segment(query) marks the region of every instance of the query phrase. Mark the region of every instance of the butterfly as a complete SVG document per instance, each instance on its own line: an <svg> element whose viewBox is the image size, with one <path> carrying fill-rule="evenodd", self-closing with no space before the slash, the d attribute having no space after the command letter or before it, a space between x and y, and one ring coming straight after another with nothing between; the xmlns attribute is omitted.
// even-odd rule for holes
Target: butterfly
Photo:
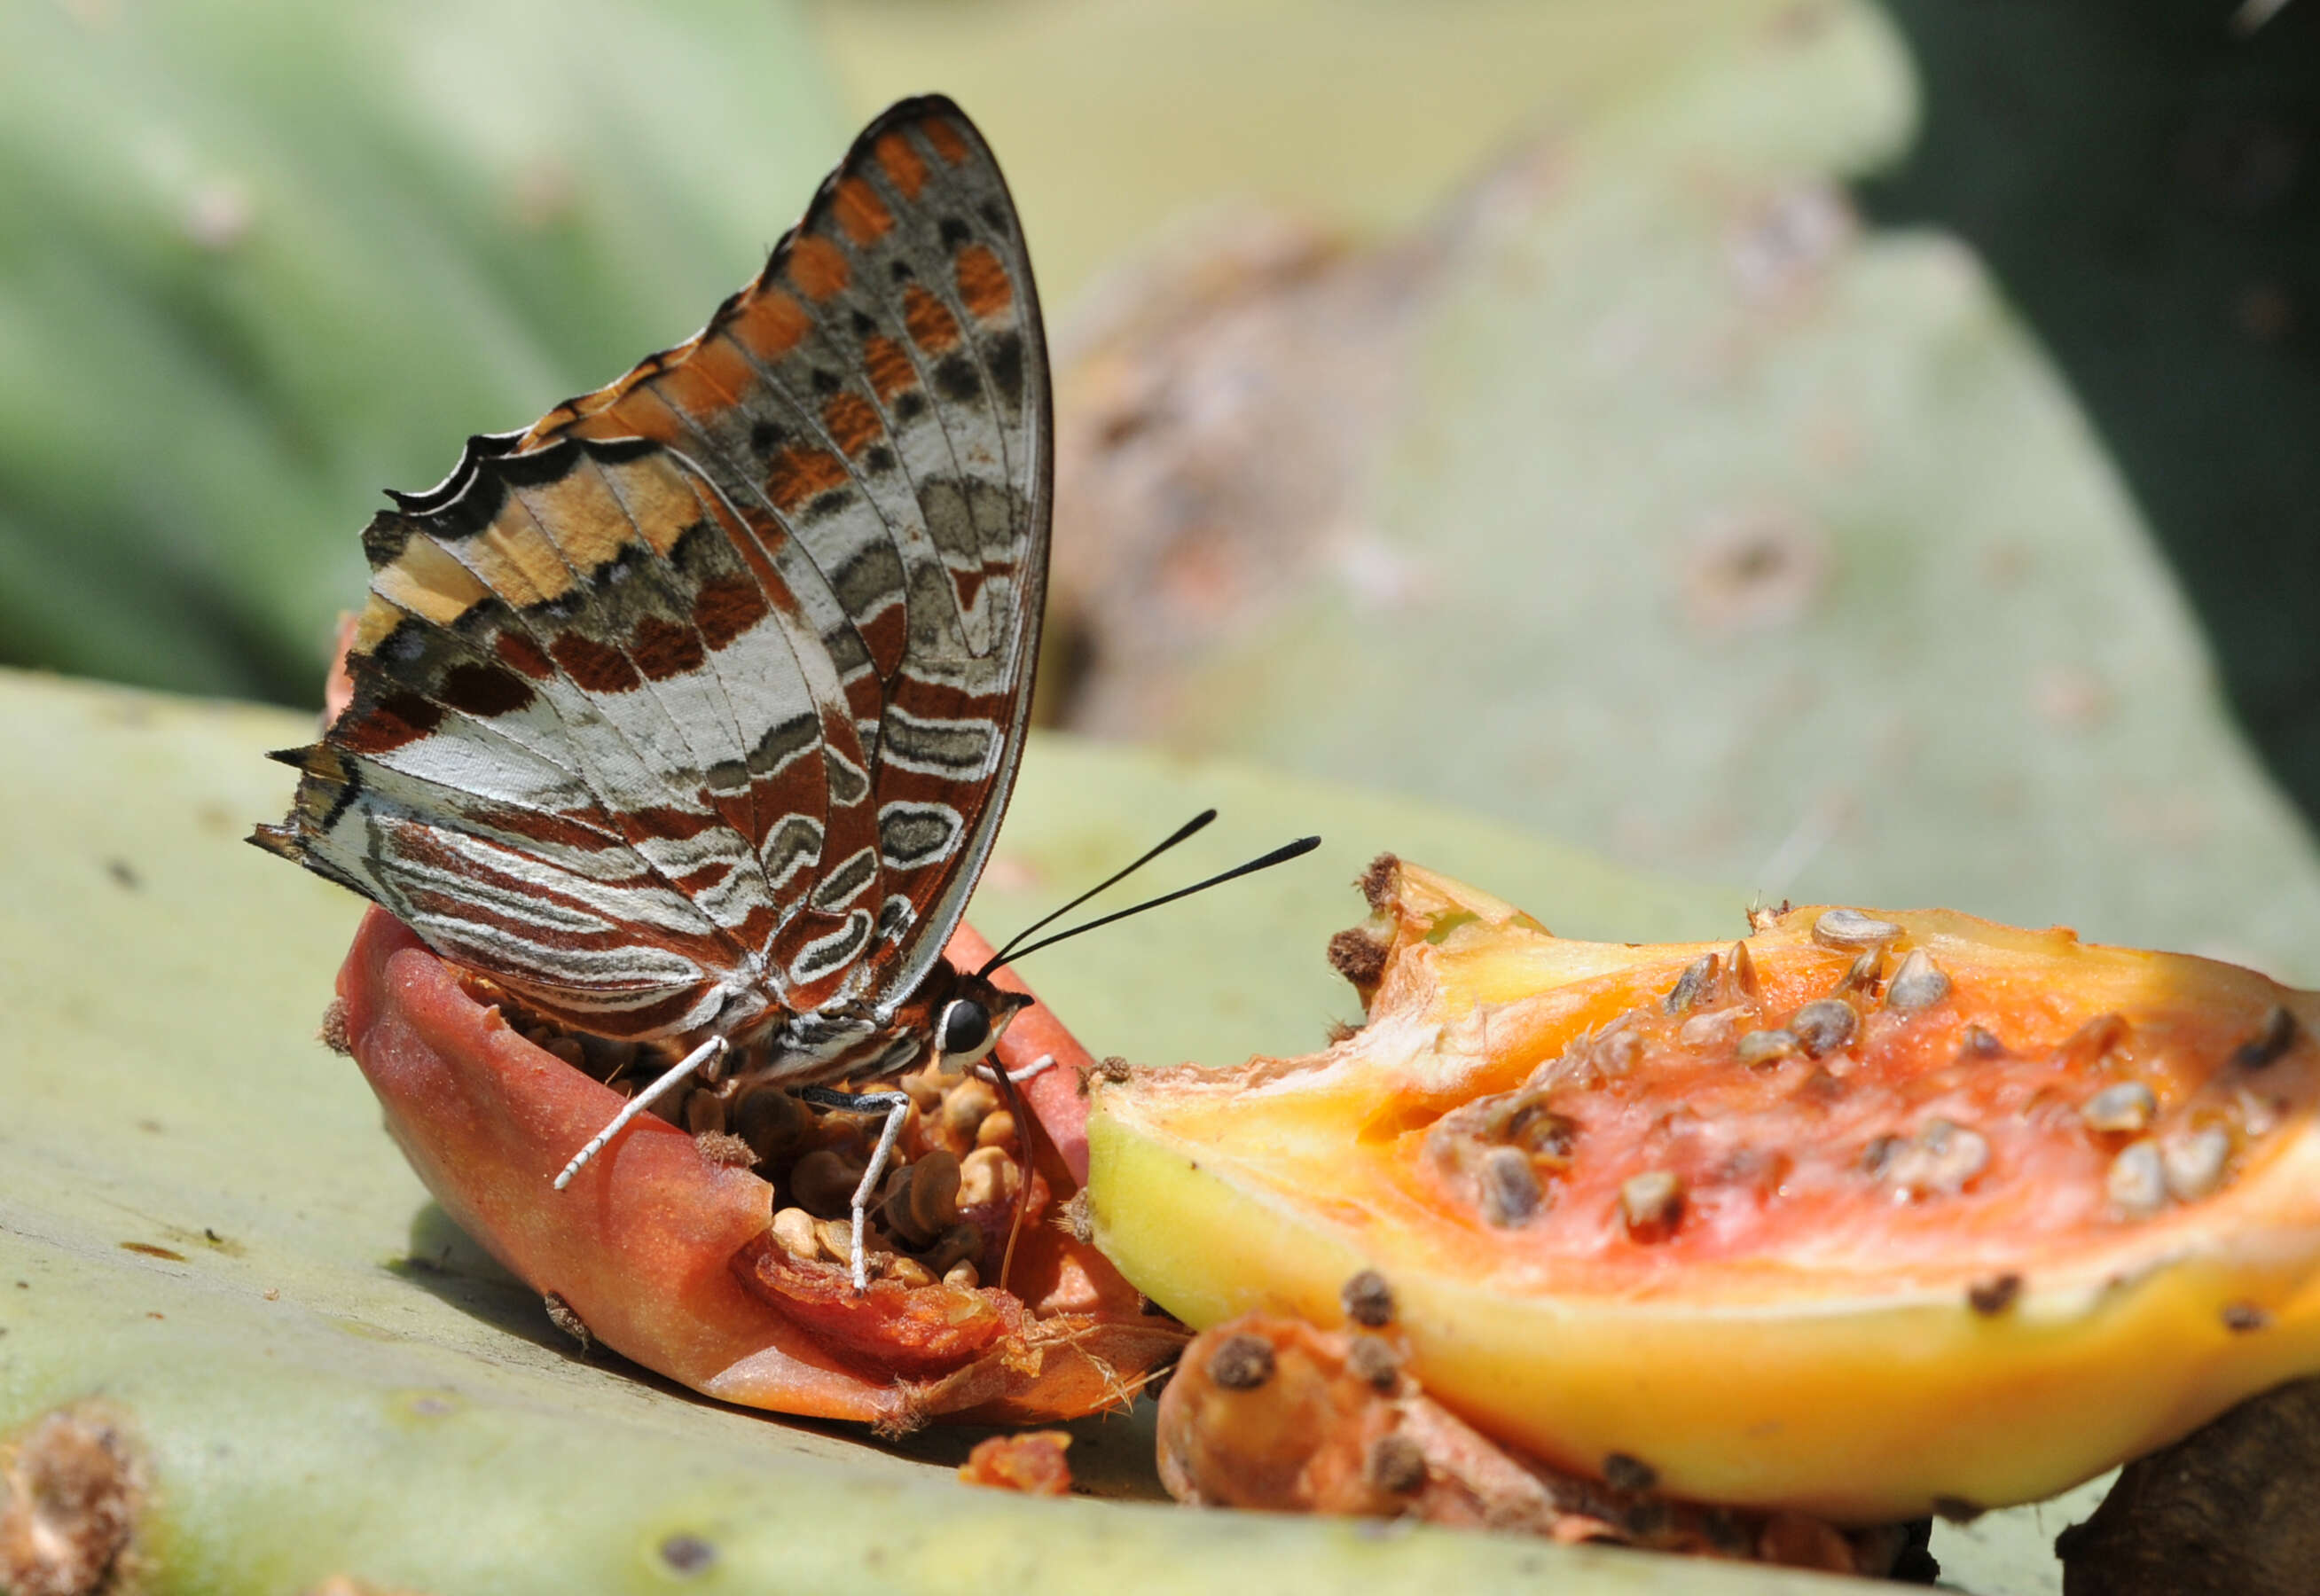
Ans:
<svg viewBox="0 0 2320 1596"><path fill-rule="evenodd" d="M302 772L290 813L250 840L383 904L442 956L491 978L541 1017L604 1038L763 1045L781 1078L803 1083L894 1075L936 1047L950 1061L981 1058L1021 1000L940 958L991 849L1017 773L1031 702L1048 564L1053 456L1049 376L1038 304L1019 216L983 136L947 98L902 101L872 121L754 280L722 304L699 334L516 432L476 437L438 486L393 499L362 533L373 576L347 657L354 697L315 744L276 756Z"/></svg>
<svg viewBox="0 0 2320 1596"><path fill-rule="evenodd" d="M441 484L394 500L364 530L371 587L346 656L353 696L315 744L276 755L302 773L290 812L250 840L381 903L435 949L569 1030L684 1049L565 1168L559 1189L639 1111L731 1049L750 1048L749 1070L833 1106L887 1113L878 1148L855 1197L853 1279L864 1286L863 1214L906 1109L901 1093L831 1093L822 1083L888 1079L935 1056L948 1069L983 1060L1026 999L973 972L942 959L992 846L1025 747L1049 561L1053 458L1050 372L1020 221L989 146L948 99L903 100L869 123L754 281L722 303L699 334L516 432L475 437ZM1309 849L1310 839L1137 908L1151 907ZM1205 825L1211 811L1128 867L1132 870Z"/></svg>

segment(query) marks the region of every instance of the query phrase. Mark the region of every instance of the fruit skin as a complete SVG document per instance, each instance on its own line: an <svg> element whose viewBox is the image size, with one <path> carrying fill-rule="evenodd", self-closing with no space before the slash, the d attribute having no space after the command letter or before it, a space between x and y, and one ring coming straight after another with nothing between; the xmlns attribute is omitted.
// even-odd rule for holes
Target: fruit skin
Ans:
<svg viewBox="0 0 2320 1596"><path fill-rule="evenodd" d="M1090 1219L1098 1242L1144 1292L1196 1328L1255 1310L1339 1323L1337 1287L1361 1267L1378 1268L1393 1285L1415 1374L1430 1393L1485 1431L1565 1468L1595 1473L1614 1451L1645 1460L1671 1494L1866 1522L2035 1500L2177 1437L2248 1394L2320 1367L2320 1137L2314 1132L2315 999L2211 961L2080 945L2068 930L2026 932L1941 911L1880 915L1900 927L1886 972L1911 948L1926 949L1956 989L1921 1014L1862 1020L1866 1038L1979 1021L2042 1059L2104 1013L2174 1046L2152 1065L2169 1111L2204 1080L2228 1084L2234 1053L2279 1004L2301 1023L2291 1047L2251 1072L2280 1123L2248 1144L2220 1189L2140 1221L2089 1213L2080 1181L2088 1137L2053 1128L2054 1107L1991 1124L1990 1194L1904 1203L1864 1182L1862 1202L1821 1205L1809 1229L1730 1217L1655 1247L1586 1229L1581 1203L1546 1204L1530 1226L1491 1227L1422 1164L1426 1130L1461 1105L1509 1091L1579 1038L1633 1011L1659 1011L1688 966L1726 945L1623 946L1563 941L1497 898L1415 867L1384 860L1371 876L1369 1023L1328 1053L1219 1072L1157 1071L1101 1090L1091 1120ZM1792 1008L1835 985L1858 949L1816 946L1818 909L1800 909L1746 939L1769 1009ZM1698 1059L1646 1042L1618 1091L1644 1095L1673 1073L1699 1093ZM1589 1169L1582 1128L1569 1182L1592 1193L1626 1170ZM1591 1242L1553 1254L1528 1238L1533 1229ZM2001 1214L2003 1226L1971 1229L1974 1214Z"/></svg>
<svg viewBox="0 0 2320 1596"><path fill-rule="evenodd" d="M618 1109L617 1094L523 1038L462 987L457 973L383 910L367 912L339 980L349 1041L411 1165L451 1217L529 1285L559 1299L596 1340L706 1395L801 1416L865 1420L899 1431L943 1415L1004 1422L1076 1417L1119 1402L1139 1374L1181 1346L1183 1331L1142 1311L1137 1295L1101 1257L1047 1226L1031 1227L1020 1249L1013 1293L877 1283L865 1302L835 1305L857 1321L843 1339L816 1334L807 1319L780 1310L781 1268L764 1280L773 1189L755 1174L706 1159L691 1135L644 1115L559 1193L550 1183L565 1159ZM1002 1057L1037 1039L1069 1080L1077 1046L1052 1021L1002 1042ZM929 1312L929 1292L953 1312Z"/></svg>

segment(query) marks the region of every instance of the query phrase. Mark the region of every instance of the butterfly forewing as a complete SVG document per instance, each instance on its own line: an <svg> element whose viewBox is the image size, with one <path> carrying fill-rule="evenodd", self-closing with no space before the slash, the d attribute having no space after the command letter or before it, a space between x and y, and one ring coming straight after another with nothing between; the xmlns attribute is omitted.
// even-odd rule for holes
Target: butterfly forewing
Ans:
<svg viewBox="0 0 2320 1596"><path fill-rule="evenodd" d="M1045 345L1020 229L991 154L956 106L933 98L898 104L871 125L756 281L724 304L700 335L515 435L475 440L453 475L372 525L373 596L349 657L357 701L299 760L305 773L292 816L258 840L380 901L444 952L510 984L577 1028L622 1037L726 1029L849 1001L876 1012L911 996L957 922L1005 807L1029 710L1045 585L1050 459Z"/></svg>

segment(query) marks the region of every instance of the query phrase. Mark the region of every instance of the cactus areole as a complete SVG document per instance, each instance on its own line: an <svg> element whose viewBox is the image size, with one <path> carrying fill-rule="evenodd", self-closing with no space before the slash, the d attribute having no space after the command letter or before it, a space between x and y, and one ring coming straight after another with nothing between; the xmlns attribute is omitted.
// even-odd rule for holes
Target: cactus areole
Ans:
<svg viewBox="0 0 2320 1596"><path fill-rule="evenodd" d="M1757 917L1753 935L1718 945L1629 946L1564 940L1489 894L1387 858L1364 880L1374 912L1331 948L1367 1004L1366 1025L1314 1057L1147 1073L1099 1085L1090 1124L1089 1211L1098 1241L1134 1283L1196 1327L1260 1310L1339 1323L1343 1283L1369 1268L1391 1284L1413 1376L1476 1427L1557 1465L1601 1476L1610 1458L1641 1459L1670 1495L1870 1522L2035 1501L2180 1436L2243 1398L2320 1366L2319 999L2216 961L2082 944L2067 929L2025 931L1956 914L1806 907Z"/></svg>
<svg viewBox="0 0 2320 1596"><path fill-rule="evenodd" d="M557 1323L709 1396L802 1416L864 1420L895 1432L945 1417L1010 1423L1067 1419L1120 1403L1187 1334L1145 1302L1094 1250L1045 1221L1046 1210L1072 1184L1065 1156L1040 1138L1025 1221L1005 1291L992 1284L1017 1195L1014 1140L1030 1132L975 1097L975 1080L909 1080L915 1102L871 1238L869 1290L856 1292L845 1261L848 1175L861 1169L860 1115L811 1116L786 1090L772 1100L699 1084L673 1110L686 1124L643 1115L559 1192L549 1178L621 1098L587 1071L600 1063L571 1037L549 1034L374 908L341 969L334 1022L380 1100L390 1132L449 1214L543 1297ZM998 1056L1019 1070L1046 1054L1058 1065L1025 1084L1031 1109L1065 1123L1076 1110L1084 1052L1044 1010L1032 1007L1010 1028ZM963 928L948 951L970 967L990 956L980 937Z"/></svg>

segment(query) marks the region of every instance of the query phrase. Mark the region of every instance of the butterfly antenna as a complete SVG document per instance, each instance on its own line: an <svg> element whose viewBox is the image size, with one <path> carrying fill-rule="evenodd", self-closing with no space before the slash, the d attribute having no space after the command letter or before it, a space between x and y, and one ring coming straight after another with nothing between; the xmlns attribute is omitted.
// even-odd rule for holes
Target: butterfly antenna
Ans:
<svg viewBox="0 0 2320 1596"><path fill-rule="evenodd" d="M1016 947L1035 933L1113 885L1200 831L1215 820L1219 812L1211 807L1191 819L1164 840L1118 872L1034 923L1022 929L986 963L980 974L985 975L1006 960Z"/></svg>
<svg viewBox="0 0 2320 1596"><path fill-rule="evenodd" d="M1239 877L1264 870L1312 851L1320 845L1320 838L1314 836L1294 840L1251 860L1204 880L1106 915L992 957L976 974L984 977L1003 960L1018 960L1041 949L1099 928L1195 894Z"/></svg>

